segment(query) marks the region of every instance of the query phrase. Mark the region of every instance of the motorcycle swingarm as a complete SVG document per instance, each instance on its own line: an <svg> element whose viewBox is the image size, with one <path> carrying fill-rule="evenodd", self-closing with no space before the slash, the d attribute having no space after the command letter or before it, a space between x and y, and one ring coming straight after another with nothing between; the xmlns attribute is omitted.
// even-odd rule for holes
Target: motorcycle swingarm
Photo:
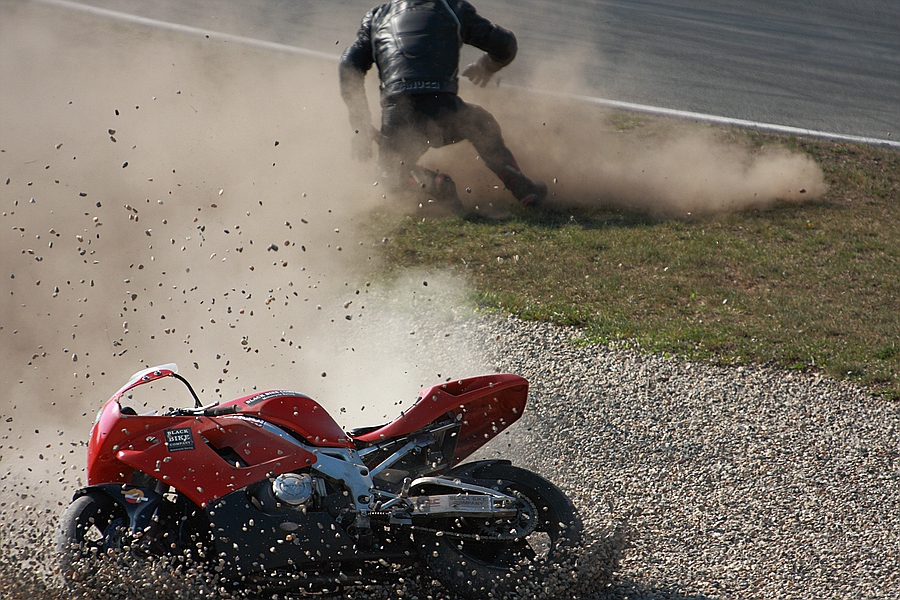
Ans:
<svg viewBox="0 0 900 600"><path fill-rule="evenodd" d="M385 509L402 502L409 510L411 516L446 517L465 516L491 518L515 517L518 511L516 498L485 487L439 477L421 477L409 483L404 491L423 485L431 485L454 489L464 493L411 496L402 496L390 501L384 505Z"/></svg>
<svg viewBox="0 0 900 600"><path fill-rule="evenodd" d="M485 518L516 517L517 511L514 501L499 500L487 495L463 494L450 494L446 495L417 496L408 498L412 506L411 515L416 516L441 517L462 517L467 516Z"/></svg>

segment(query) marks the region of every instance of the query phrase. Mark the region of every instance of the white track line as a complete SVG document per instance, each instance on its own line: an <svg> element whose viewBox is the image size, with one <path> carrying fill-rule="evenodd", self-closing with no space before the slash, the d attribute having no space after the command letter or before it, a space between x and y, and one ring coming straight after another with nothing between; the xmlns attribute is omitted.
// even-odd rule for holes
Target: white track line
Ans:
<svg viewBox="0 0 900 600"><path fill-rule="evenodd" d="M517 86L508 86L522 91L594 104L610 108L734 127L752 129L797 136L819 138L900 149L900 142L886 139L849 135L739 119L605 99L590 96L555 92ZM31 0L37 3L69 9L139 25L194 35L199 35L212 40L231 42L281 52L334 61L339 59L338 55L247 37L223 33L185 25L163 21L96 7L66 0Z"/></svg>
<svg viewBox="0 0 900 600"><path fill-rule="evenodd" d="M138 25L188 34L194 36L201 36L212 40L230 42L275 51L335 61L339 59L338 55L247 37L218 32L211 30L153 19L83 4L66 0L31 0L37 3L84 12L90 14Z"/></svg>
<svg viewBox="0 0 900 600"><path fill-rule="evenodd" d="M884 146L900 149L900 142L891 140L827 132L782 125L772 124L679 110L605 99L588 96L554 92L514 86L510 86L538 94L574 100L622 110L676 118L734 127L758 130L797 136L820 138L832 140L879 146Z"/></svg>

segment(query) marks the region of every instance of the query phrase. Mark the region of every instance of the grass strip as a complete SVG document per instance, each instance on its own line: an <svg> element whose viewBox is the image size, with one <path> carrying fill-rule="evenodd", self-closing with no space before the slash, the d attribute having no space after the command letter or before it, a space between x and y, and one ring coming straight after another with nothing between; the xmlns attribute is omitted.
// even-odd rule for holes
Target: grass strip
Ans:
<svg viewBox="0 0 900 600"><path fill-rule="evenodd" d="M447 269L464 276L474 289L473 300L480 307L583 328L588 343L622 342L645 351L719 363L770 363L794 369L819 369L836 378L851 378L890 398L900 399L900 152L889 149L720 128L718 135L746 147L774 146L810 155L822 168L829 190L818 200L801 204L780 203L770 208L699 217L656 217L619 208L579 208L530 212L513 207L512 214L502 220L450 217L434 219L382 215L376 226L390 238L383 246L387 274L411 267ZM652 136L653 123L644 117L622 129L623 115L612 115L609 125L628 135Z"/></svg>

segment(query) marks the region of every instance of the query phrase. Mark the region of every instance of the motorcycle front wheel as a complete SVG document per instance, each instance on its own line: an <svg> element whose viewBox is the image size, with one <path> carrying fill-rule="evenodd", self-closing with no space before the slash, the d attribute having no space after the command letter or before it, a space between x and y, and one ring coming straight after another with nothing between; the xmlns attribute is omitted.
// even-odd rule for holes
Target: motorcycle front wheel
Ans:
<svg viewBox="0 0 900 600"><path fill-rule="evenodd" d="M515 519L484 519L458 518L436 524L441 533L426 532L416 536L420 540L425 562L434 575L449 589L464 597L474 598L501 597L515 590L536 571L559 562L569 551L578 547L581 541L582 523L575 507L565 494L549 481L530 471L502 463L492 463L468 472L465 465L445 475L452 476L461 470L467 473L461 480L490 488L519 498L519 516Z"/></svg>
<svg viewBox="0 0 900 600"><path fill-rule="evenodd" d="M95 570L98 557L110 550L121 551L125 544L126 530L126 516L124 511L110 496L93 490L75 499L65 512L60 521L56 542L59 561L60 572L66 581L82 581Z"/></svg>

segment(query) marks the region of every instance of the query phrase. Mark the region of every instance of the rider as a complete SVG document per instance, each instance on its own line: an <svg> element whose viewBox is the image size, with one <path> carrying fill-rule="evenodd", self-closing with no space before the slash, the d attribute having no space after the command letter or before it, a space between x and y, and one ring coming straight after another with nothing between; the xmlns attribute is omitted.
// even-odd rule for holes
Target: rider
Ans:
<svg viewBox="0 0 900 600"><path fill-rule="evenodd" d="M342 54L339 67L341 95L349 110L353 130L352 151L354 158L366 160L372 157L372 141L377 140L379 148L379 166L390 188L397 189L409 184L459 206L455 184L449 176L428 170L416 164L429 147L438 147L468 139L488 166L523 205L536 207L547 195L547 185L529 179L520 170L511 152L505 145L498 122L486 109L465 102L457 96L460 49L465 42L486 52L463 70L462 75L484 88L494 74L513 60L518 49L515 34L478 15L475 8L466 0L392 0L369 11L362 20L356 41ZM364 77L373 64L377 65L380 79L382 116L380 133L373 129L364 87Z"/></svg>

